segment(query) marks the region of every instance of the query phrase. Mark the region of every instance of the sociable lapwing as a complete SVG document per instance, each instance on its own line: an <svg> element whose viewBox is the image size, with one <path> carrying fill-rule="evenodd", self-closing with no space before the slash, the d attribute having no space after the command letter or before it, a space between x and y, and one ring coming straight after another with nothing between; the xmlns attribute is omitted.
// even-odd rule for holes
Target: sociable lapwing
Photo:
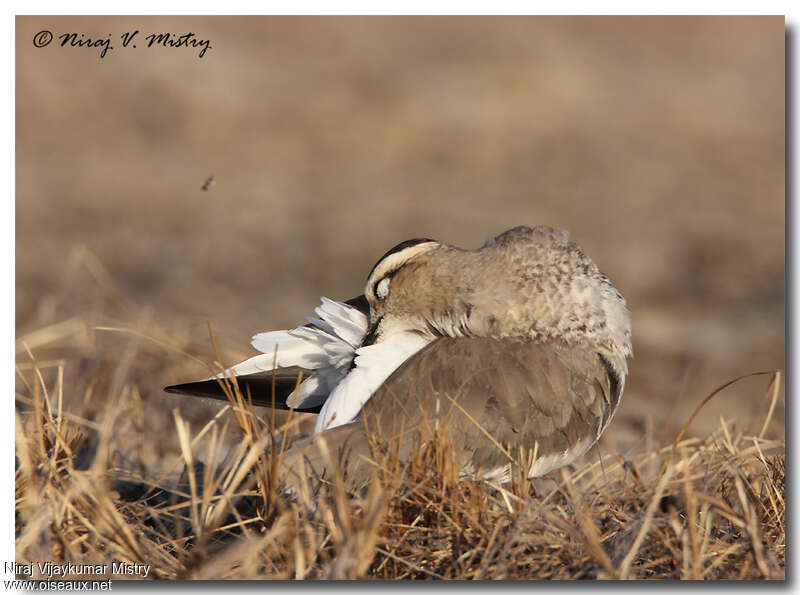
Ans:
<svg viewBox="0 0 800 595"><path fill-rule="evenodd" d="M347 450L353 477L365 479L374 465L375 435L405 444L394 452L410 452L410 444L445 432L464 473L479 473L488 480L505 481L509 476L513 455L522 449L533 453L527 475L534 478L571 462L589 449L603 433L618 406L627 375L627 358L632 355L630 315L622 295L563 229L520 226L489 239L480 249L468 250L428 239L413 239L395 246L378 261L368 276L363 294L344 303L325 299L305 326L255 335L251 344L262 353L229 369L254 404L319 413L313 436L295 443L285 456L287 481L301 469L299 457L319 468L322 458L313 456L314 445L324 440L328 452ZM218 379L212 378L165 388L170 392L226 399Z"/></svg>

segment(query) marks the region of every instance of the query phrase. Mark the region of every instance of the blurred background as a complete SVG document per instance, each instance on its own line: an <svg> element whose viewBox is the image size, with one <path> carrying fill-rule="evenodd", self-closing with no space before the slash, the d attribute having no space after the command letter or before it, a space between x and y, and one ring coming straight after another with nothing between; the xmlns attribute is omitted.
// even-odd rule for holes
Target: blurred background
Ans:
<svg viewBox="0 0 800 595"><path fill-rule="evenodd" d="M388 248L410 237L429 237L471 249L516 224L564 226L625 296L633 315L634 356L624 400L605 437L607 448L624 456L649 440L670 443L701 399L738 374L785 367L784 26L783 17L64 17L28 16L16 18L16 325L18 358L65 361L64 403L78 414L99 419L109 398L134 413L120 420L119 435L135 440L143 457L154 460L175 447L172 410L177 407L198 429L221 405L163 394L160 387L208 375L206 369L184 353L214 361L208 322L227 365L254 353L248 342L255 332L297 326L325 296L341 300L358 294L372 265ZM690 426L689 434L703 436L725 420L744 430L759 432L769 403L763 375L734 385L713 399ZM151 33L190 33L212 45L201 59L199 47L145 47ZM110 39L114 48L100 59L101 48L60 46L59 35L73 32L90 39ZM783 390L769 433L783 437ZM45 29L57 37L49 46L36 49L33 36ZM134 47L123 48L119 35L139 30Z"/></svg>

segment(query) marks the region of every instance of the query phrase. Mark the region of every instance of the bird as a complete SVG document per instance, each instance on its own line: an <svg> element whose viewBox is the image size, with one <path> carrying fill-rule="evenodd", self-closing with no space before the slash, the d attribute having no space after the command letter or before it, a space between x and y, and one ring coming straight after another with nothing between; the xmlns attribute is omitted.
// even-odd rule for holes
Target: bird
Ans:
<svg viewBox="0 0 800 595"><path fill-rule="evenodd" d="M627 361L632 355L630 311L622 294L563 229L542 226L517 226L489 239L479 249L465 249L427 238L410 239L393 247L378 260L369 273L362 294L345 301L323 300L303 327L256 334L251 344L262 353L229 368L225 373L199 381L165 387L166 392L227 399L219 378L234 375L242 393L250 397L253 404L318 414L312 435L300 437L285 451L286 484L295 487L305 474L325 475L332 448L347 460L349 478L363 486L374 472L376 447L408 458L415 444L427 444L441 435L451 444L462 477L478 474L487 481L509 482L515 463L529 479L540 476L573 462L595 444L607 427L619 405L628 372ZM529 458L515 459L516 452L528 452Z"/></svg>

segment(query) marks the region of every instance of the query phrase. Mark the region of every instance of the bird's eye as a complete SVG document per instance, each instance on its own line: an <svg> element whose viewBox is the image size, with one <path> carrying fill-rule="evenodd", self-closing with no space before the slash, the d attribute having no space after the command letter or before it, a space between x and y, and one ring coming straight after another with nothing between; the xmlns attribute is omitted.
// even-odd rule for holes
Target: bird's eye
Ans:
<svg viewBox="0 0 800 595"><path fill-rule="evenodd" d="M380 300L385 299L388 295L391 281L390 277L385 277L379 281L375 288L375 297Z"/></svg>

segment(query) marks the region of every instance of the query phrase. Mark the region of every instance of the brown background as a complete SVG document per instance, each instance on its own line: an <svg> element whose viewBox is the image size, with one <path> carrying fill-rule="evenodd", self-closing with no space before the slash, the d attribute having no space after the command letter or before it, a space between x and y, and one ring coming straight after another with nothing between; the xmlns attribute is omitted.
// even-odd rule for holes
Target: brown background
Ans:
<svg viewBox="0 0 800 595"><path fill-rule="evenodd" d="M248 338L257 331L296 326L318 303L319 295L346 299L358 293L372 264L386 249L407 238L425 236L472 248L511 226L545 224L565 227L625 295L633 314L635 354L623 403L606 436L608 447L623 453L642 444L648 427L657 441L670 441L698 402L714 388L736 375L784 366L784 20L780 17L33 17L16 18L16 332L39 358L66 357L66 403L83 415L102 418L104 400L125 398L136 413L129 421L144 451L154 455L174 446L171 409L177 406L197 424L218 406L161 394L160 386L204 375L204 368L164 344L213 360L205 322L210 319L227 364L252 354ZM758 430L766 412L763 376L732 387L712 400L689 431L700 436L718 426L721 415L743 429ZM110 34L115 48L101 61L98 48L33 47L33 35L42 29L104 39ZM144 48L149 33L191 31L214 47L200 60L198 48ZM97 324L137 329L158 342L92 328ZM138 29L137 48L122 48L118 35ZM770 432L782 436L783 400ZM205 193L200 187L212 173L218 183Z"/></svg>

